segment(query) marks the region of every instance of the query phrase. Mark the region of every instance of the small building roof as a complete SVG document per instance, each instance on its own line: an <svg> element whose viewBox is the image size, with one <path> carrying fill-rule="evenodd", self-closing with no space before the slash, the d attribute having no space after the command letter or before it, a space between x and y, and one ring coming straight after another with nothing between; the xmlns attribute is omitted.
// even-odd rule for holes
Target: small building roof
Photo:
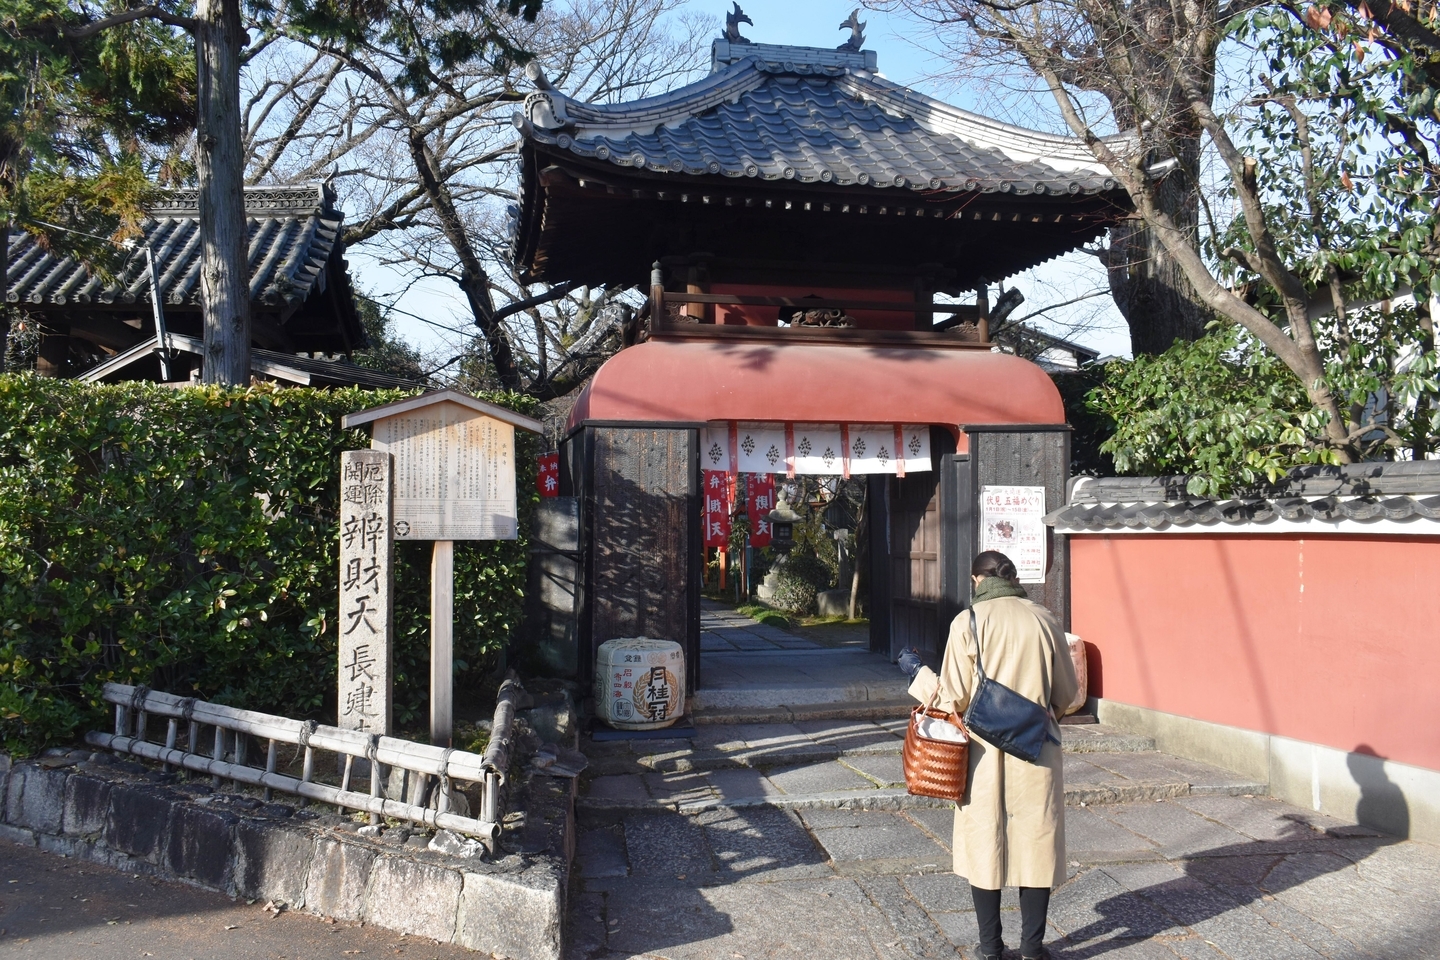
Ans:
<svg viewBox="0 0 1440 960"><path fill-rule="evenodd" d="M935 424L957 428L965 424L1059 424L1065 422L1063 403L1051 379L1035 364L1012 355L976 350L943 350L924 347L808 344L803 348L719 340L654 340L625 349L607 361L582 391L569 416L571 429L587 421L674 422L702 423L714 420Z"/></svg>
<svg viewBox="0 0 1440 960"><path fill-rule="evenodd" d="M880 77L873 51L718 41L714 45L714 73L668 93L627 103L586 103L564 95L536 72L538 86L513 118L521 134L522 185L515 223L515 256L525 280L644 283L653 261L704 257L712 279L756 283L785 263L788 278L827 272L854 287L911 289L915 275L934 276L935 289L961 291L999 280L1092 241L1130 208L1128 196L1082 141L990 120ZM1134 139L1120 134L1110 144L1122 156L1132 151Z"/></svg>
<svg viewBox="0 0 1440 960"><path fill-rule="evenodd" d="M875 52L715 41L714 70L708 77L660 96L619 104L592 104L572 99L552 88L531 93L514 121L525 137L583 157L603 160L617 167L681 174L871 187L877 191L1009 193L1016 196L1092 194L1117 190L1118 184L1081 140L1018 127L971 113L885 79L876 72ZM1131 138L1113 137L1117 152L1129 153Z"/></svg>
<svg viewBox="0 0 1440 960"><path fill-rule="evenodd" d="M430 391L416 397L401 400L345 415L342 420L342 426L348 429L389 417L412 412L427 407L449 402L458 404L471 410L533 433L543 433L544 425L534 419L454 390L445 389Z"/></svg>
<svg viewBox="0 0 1440 960"><path fill-rule="evenodd" d="M75 259L47 250L28 232L10 231L7 302L19 308L60 318L81 338L93 339L110 349L125 348L143 338L152 298L144 244L153 250L167 324L185 333L200 333L199 329L184 329L187 318L199 321L201 251L197 189L168 191L141 224L142 237L123 257L112 278L103 277ZM341 239L343 214L335 209L333 193L325 185L246 187L245 200L249 231L250 292L257 321L254 339L260 346L288 351L348 352L367 344L350 288ZM137 320L129 334L121 328L129 316Z"/></svg>

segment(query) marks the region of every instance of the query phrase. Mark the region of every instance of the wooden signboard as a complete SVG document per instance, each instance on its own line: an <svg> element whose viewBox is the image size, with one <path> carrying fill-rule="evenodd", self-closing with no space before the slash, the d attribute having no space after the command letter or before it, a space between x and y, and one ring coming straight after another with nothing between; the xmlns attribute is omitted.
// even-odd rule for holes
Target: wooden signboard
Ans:
<svg viewBox="0 0 1440 960"><path fill-rule="evenodd" d="M517 536L517 515L513 425L453 401L445 401L377 420L373 430L372 448L394 454L396 466L395 533L398 540L479 540L512 539Z"/></svg>
<svg viewBox="0 0 1440 960"><path fill-rule="evenodd" d="M345 416L341 424L348 429L372 423L372 450L393 457L394 494L391 530L396 540L433 540L431 615L431 742L450 747L453 727L453 541L460 540L514 539L518 533L515 469L515 428L541 433L540 422L455 391L441 390Z"/></svg>

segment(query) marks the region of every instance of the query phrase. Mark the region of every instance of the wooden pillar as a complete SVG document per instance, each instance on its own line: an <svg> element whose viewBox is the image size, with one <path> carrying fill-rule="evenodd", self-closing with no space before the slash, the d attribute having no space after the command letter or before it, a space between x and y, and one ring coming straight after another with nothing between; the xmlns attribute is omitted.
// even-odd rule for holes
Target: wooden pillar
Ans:
<svg viewBox="0 0 1440 960"><path fill-rule="evenodd" d="M453 730L453 540L435 540L433 544L431 579L431 625L430 688L431 692L430 713L431 740L434 745L448 747L452 746Z"/></svg>
<svg viewBox="0 0 1440 960"><path fill-rule="evenodd" d="M692 294L702 294L709 293L708 270L705 266L692 264L687 271L686 292ZM716 308L714 304L687 304L685 309L686 315L695 318L702 323L714 324L716 320Z"/></svg>
<svg viewBox="0 0 1440 960"><path fill-rule="evenodd" d="M652 266L650 296L651 318L651 330L661 329L668 318L664 298L664 277L661 263L657 259Z"/></svg>
<svg viewBox="0 0 1440 960"><path fill-rule="evenodd" d="M36 371L40 376L53 377L60 377L64 375L69 353L69 326L56 326L46 321L39 324L40 334Z"/></svg>
<svg viewBox="0 0 1440 960"><path fill-rule="evenodd" d="M982 279L976 289L976 302L978 314L977 321L977 327L980 342L985 343L990 342L988 284Z"/></svg>

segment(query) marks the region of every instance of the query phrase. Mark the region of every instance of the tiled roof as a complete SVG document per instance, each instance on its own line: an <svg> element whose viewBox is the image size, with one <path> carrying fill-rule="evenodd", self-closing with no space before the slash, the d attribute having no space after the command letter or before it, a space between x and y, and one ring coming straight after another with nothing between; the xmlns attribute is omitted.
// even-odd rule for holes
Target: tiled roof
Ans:
<svg viewBox="0 0 1440 960"><path fill-rule="evenodd" d="M618 104L587 104L567 97L543 81L515 116L516 127L530 140L621 167L654 172L902 189L918 192L969 192L1038 195L1094 194L1118 190L1117 183L1080 140L1020 128L973 114L891 82L876 73L873 52L716 42L715 73L662 96ZM1112 144L1119 153L1129 152L1130 139L1117 136Z"/></svg>
<svg viewBox="0 0 1440 960"><path fill-rule="evenodd" d="M252 301L259 307L286 313L326 285L326 265L339 241L342 219L324 185L248 188L244 192L249 223L249 257ZM143 252L137 243L109 283L75 260L46 251L28 232L9 233L9 303L23 305L58 306L71 304L122 305L151 302L150 285ZM164 304L199 308L200 245L197 190L180 190L169 193L142 224L145 239L154 251Z"/></svg>
<svg viewBox="0 0 1440 960"><path fill-rule="evenodd" d="M1069 504L1046 515L1045 522L1061 531L1079 532L1134 531L1200 527L1219 528L1287 521L1356 522L1440 520L1440 460L1399 463L1369 463L1338 467L1308 467L1296 469L1272 488L1225 500L1197 498L1184 494L1189 477L1078 478L1072 484Z"/></svg>

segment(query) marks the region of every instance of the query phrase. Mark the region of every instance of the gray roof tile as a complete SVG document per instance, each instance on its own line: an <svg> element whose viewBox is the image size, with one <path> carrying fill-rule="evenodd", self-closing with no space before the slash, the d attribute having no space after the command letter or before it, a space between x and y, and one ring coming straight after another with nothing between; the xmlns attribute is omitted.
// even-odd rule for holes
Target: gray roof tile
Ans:
<svg viewBox="0 0 1440 960"><path fill-rule="evenodd" d="M251 295L254 302L283 310L305 300L312 291L324 291L326 280L325 266L339 242L342 220L322 185L247 188L245 197L249 224L248 258L251 270ZM9 274L8 303L41 305L149 303L150 287L143 254L138 247L124 258L114 277L108 282L77 261L46 250L30 234L16 231L9 235ZM141 228L156 257L163 300L168 305L199 307L200 246L197 190L183 190L171 192L153 208Z"/></svg>
<svg viewBox="0 0 1440 960"><path fill-rule="evenodd" d="M1047 515L1044 522L1063 531L1088 532L1204 527L1214 529L1283 520L1356 521L1360 522L1440 520L1440 461L1406 462L1304 467L1293 470L1275 486L1234 499L1218 500L1189 497L1184 493L1188 477L1079 478L1073 483L1069 503Z"/></svg>
<svg viewBox="0 0 1440 960"><path fill-rule="evenodd" d="M1027 130L975 115L886 80L874 72L872 53L843 54L817 48L717 43L716 71L704 79L661 96L620 104L587 104L549 88L531 94L514 120L524 136L580 156L606 160L615 165L661 172L817 182L925 191L1008 193L1013 195L1098 193L1116 190L1118 185L1080 140ZM1117 136L1111 146L1124 154L1133 141Z"/></svg>

